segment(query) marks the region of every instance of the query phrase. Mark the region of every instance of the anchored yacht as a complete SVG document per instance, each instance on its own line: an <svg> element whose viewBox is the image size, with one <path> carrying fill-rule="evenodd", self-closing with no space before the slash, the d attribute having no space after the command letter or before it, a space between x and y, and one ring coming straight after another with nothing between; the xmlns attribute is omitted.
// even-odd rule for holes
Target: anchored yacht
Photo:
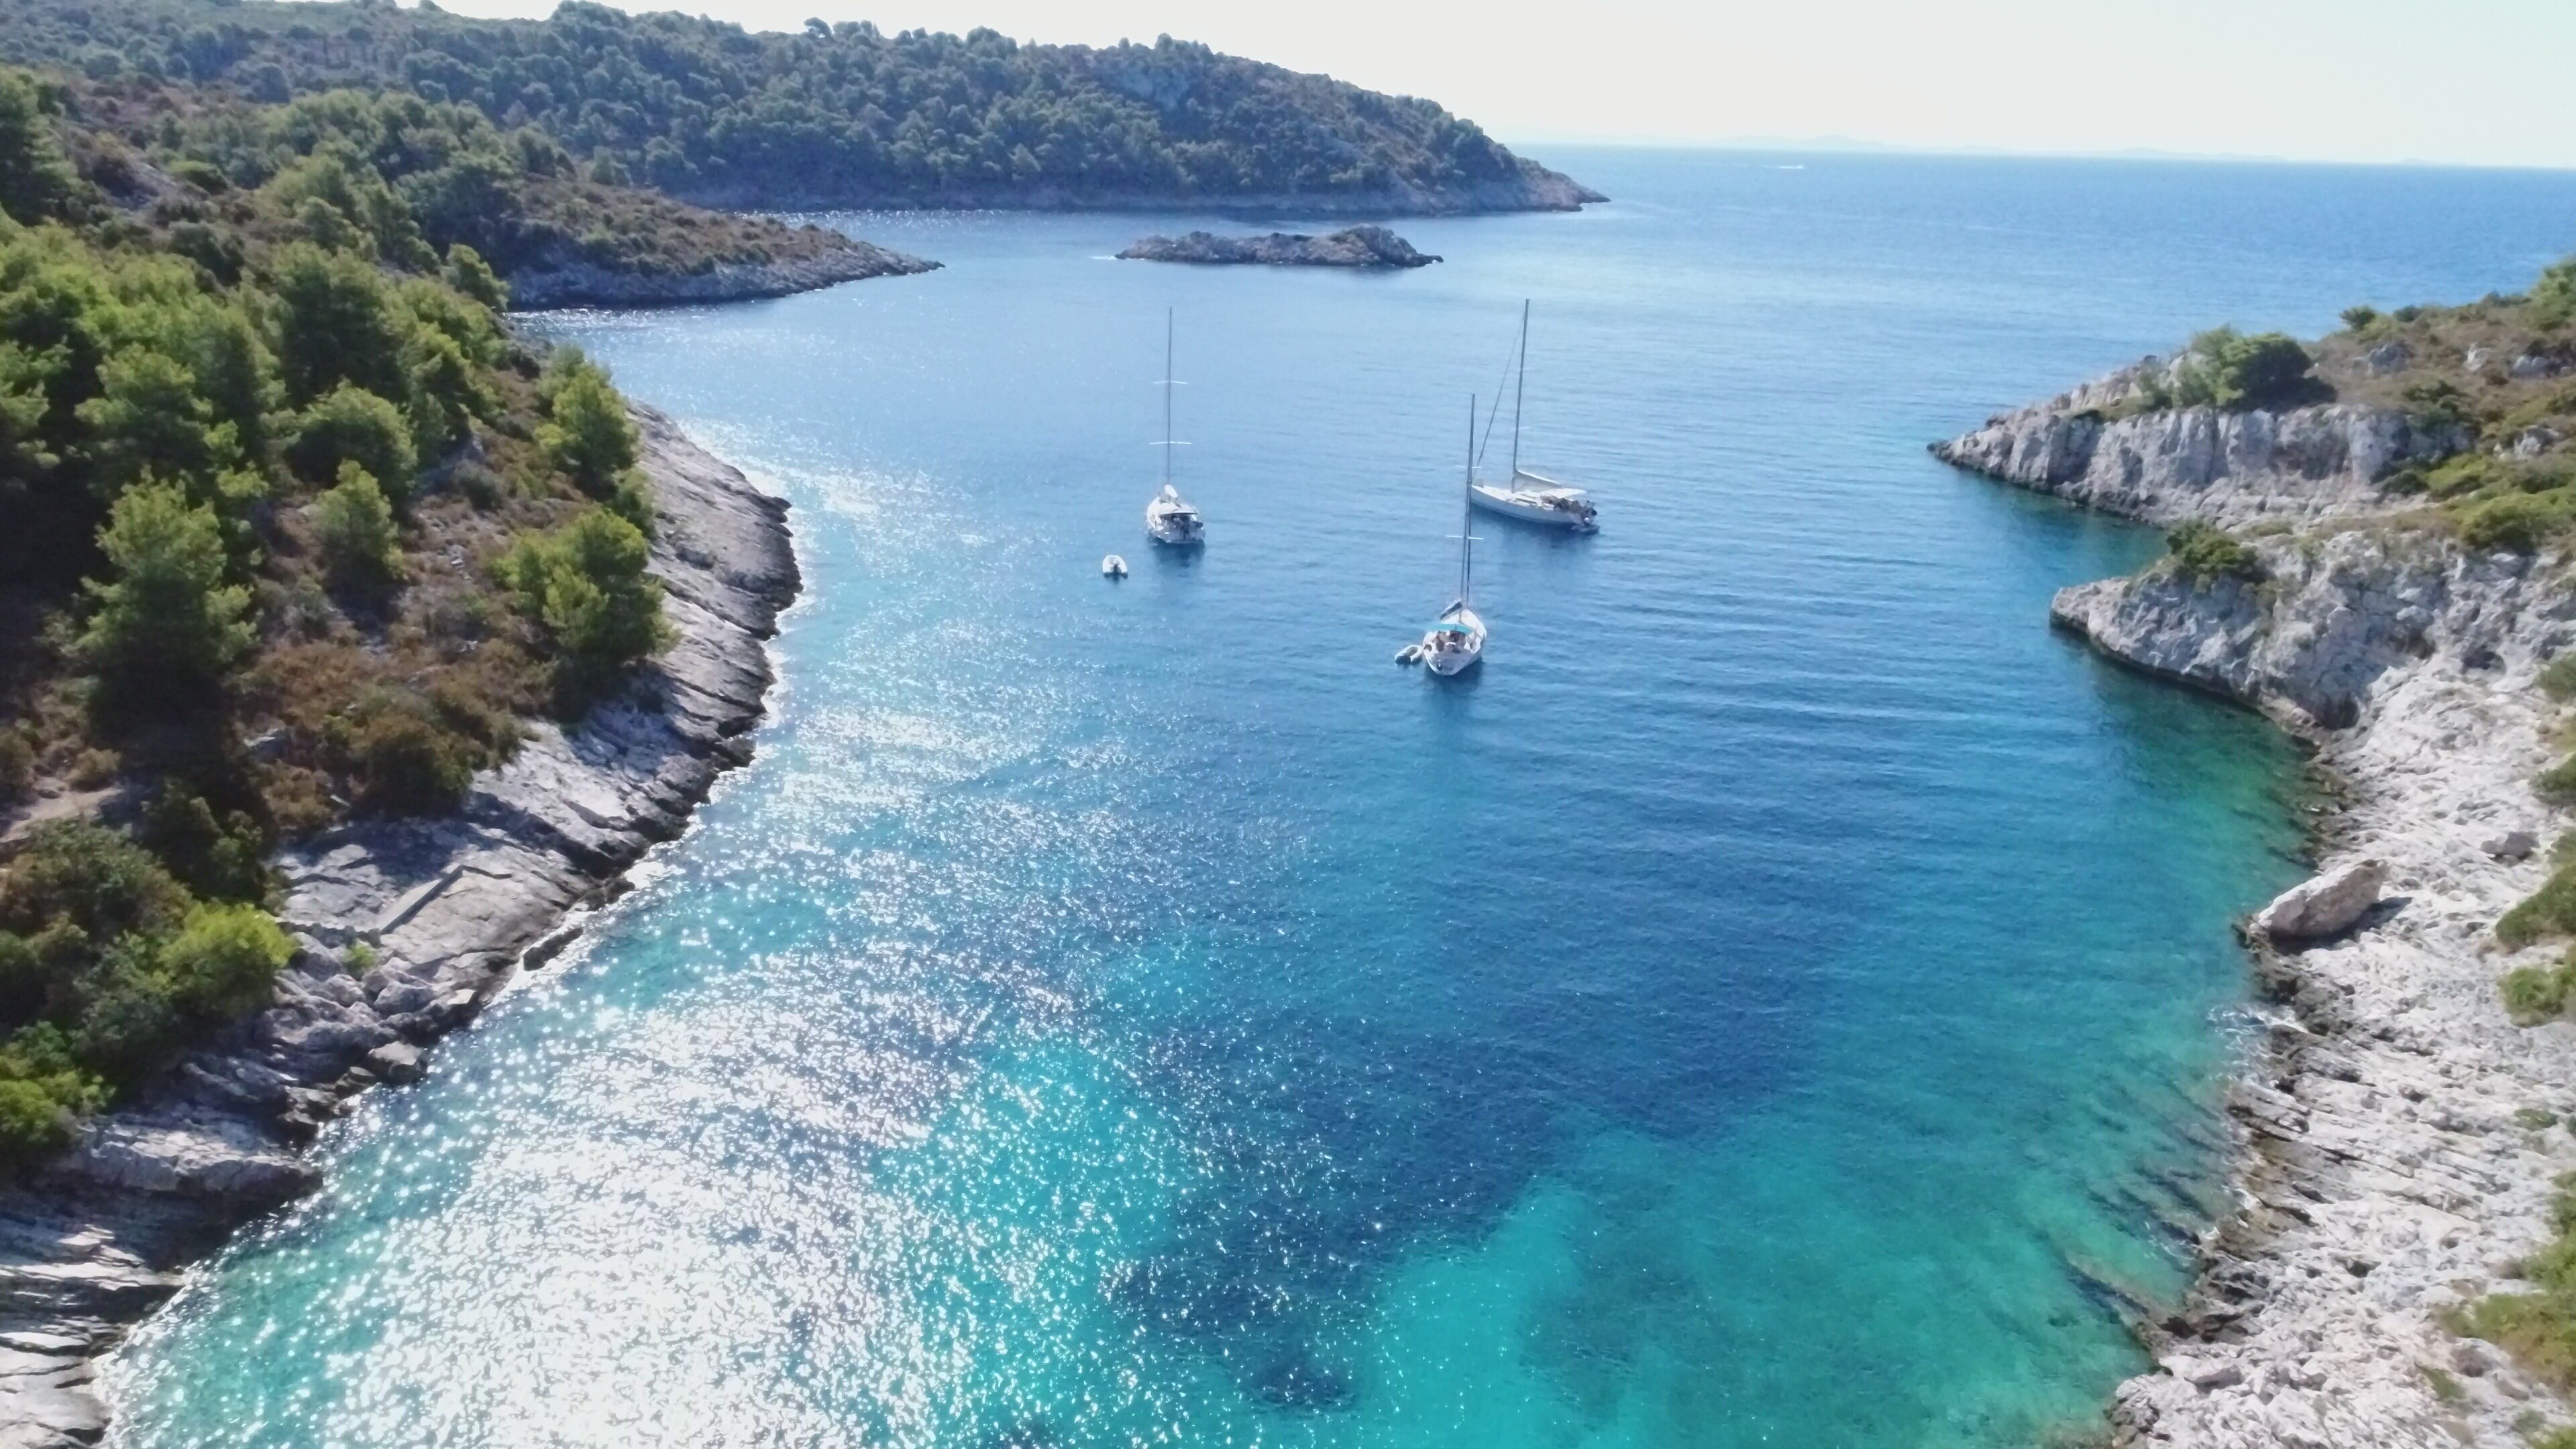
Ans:
<svg viewBox="0 0 2576 1449"><path fill-rule="evenodd" d="M1514 369L1515 398L1510 477L1506 484L1470 483L1469 500L1473 507L1525 522L1586 533L1597 531L1596 510L1582 489L1569 487L1520 466L1518 459L1525 380L1529 316L1529 304L1525 300L1517 363Z"/></svg>
<svg viewBox="0 0 2576 1449"><path fill-rule="evenodd" d="M1467 480L1471 502L1462 515L1460 572L1457 596L1441 613L1416 647L1416 657L1434 673L1445 677L1463 674L1479 665L1488 636L1487 627L1471 605L1475 434L1475 402L1471 396L1468 438Z"/></svg>
<svg viewBox="0 0 2576 1449"><path fill-rule="evenodd" d="M1172 482L1173 454L1180 444L1173 438L1172 401L1176 383L1172 376L1173 344L1172 312L1167 308L1167 349L1166 376L1162 383L1165 401L1165 437L1160 444L1163 450L1163 481L1159 493L1147 504L1144 514L1146 532L1155 543L1168 546L1192 546L1204 543L1204 522L1197 510L1180 495Z"/></svg>

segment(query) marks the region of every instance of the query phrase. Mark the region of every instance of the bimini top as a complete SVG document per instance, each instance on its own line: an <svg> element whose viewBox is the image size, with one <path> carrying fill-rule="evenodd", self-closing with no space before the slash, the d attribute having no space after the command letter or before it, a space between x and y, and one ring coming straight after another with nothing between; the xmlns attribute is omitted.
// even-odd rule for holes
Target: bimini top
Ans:
<svg viewBox="0 0 2576 1449"><path fill-rule="evenodd" d="M1470 634L1474 632L1470 626L1453 619L1444 619L1433 626L1430 632L1441 633Z"/></svg>

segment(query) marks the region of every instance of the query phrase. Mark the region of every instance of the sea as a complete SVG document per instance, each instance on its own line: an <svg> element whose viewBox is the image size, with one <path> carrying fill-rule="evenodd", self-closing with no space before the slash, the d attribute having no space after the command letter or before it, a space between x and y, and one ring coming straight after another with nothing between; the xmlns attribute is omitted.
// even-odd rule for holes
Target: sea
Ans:
<svg viewBox="0 0 2576 1449"><path fill-rule="evenodd" d="M2576 173L1553 148L1542 157L1615 198L1577 213L1399 221L1439 265L1391 274L1114 261L1140 234L1233 224L1195 215L841 213L816 220L944 263L937 272L740 305L530 316L791 504L804 590L774 646L779 680L756 753L558 961L524 976L413 1085L370 1092L316 1149L328 1185L209 1261L109 1365L119 1446L349 1446L1458 1446L1462 1449L1942 1449L2069 1442L2097 1430L2115 1383L2150 1365L2125 1323L2179 1302L2193 1238L2225 1205L2224 1089L2251 1030L2249 969L2229 922L2300 876L2310 808L2301 753L2252 714L2121 671L2046 626L2052 591L2149 563L2158 534L1944 468L1924 445L2219 323L2316 335L2342 310L2515 291L2576 243ZM1509 470L1512 359L1524 301L1531 317L1518 458L1598 500L1594 537L1462 516L1473 407L1487 477ZM1444 682L1394 660L1453 595L1471 541L1473 601L1492 631L1481 670ZM1166 319L1175 340L1173 478L1208 519L1201 550L1149 545L1140 515L1161 480Z"/></svg>

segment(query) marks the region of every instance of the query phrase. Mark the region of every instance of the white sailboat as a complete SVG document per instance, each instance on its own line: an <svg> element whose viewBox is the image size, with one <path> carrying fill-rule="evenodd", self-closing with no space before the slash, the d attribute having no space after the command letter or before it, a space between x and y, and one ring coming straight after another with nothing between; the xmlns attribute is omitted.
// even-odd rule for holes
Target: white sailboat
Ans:
<svg viewBox="0 0 2576 1449"><path fill-rule="evenodd" d="M1488 633L1486 625L1472 607L1473 501L1462 512L1460 576L1457 597L1441 612L1418 646L1418 659L1434 673L1444 677L1462 675L1480 664ZM1470 500L1474 497L1475 403L1471 396L1466 474Z"/></svg>
<svg viewBox="0 0 2576 1449"><path fill-rule="evenodd" d="M1173 346L1173 321L1171 309L1167 309L1167 343L1166 376L1162 383L1165 401L1165 437L1160 445L1163 450L1163 479L1161 489L1145 508L1145 528L1150 538L1159 545L1183 547L1204 543L1204 524L1199 512L1178 493L1172 481L1172 454L1179 445L1173 436L1173 392L1177 385L1172 376Z"/></svg>
<svg viewBox="0 0 2576 1449"><path fill-rule="evenodd" d="M1520 466L1518 457L1524 393L1530 303L1525 300L1515 377L1515 396L1510 479L1504 484L1471 483L1470 505L1496 514L1531 523L1585 533L1597 531L1596 510L1582 489L1568 487Z"/></svg>

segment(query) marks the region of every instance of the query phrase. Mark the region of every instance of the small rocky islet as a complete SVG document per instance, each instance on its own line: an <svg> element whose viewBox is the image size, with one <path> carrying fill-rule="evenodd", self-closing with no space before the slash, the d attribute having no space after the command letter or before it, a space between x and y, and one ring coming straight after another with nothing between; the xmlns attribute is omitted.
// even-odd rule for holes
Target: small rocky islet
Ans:
<svg viewBox="0 0 2576 1449"><path fill-rule="evenodd" d="M1359 225L1323 236L1275 231L1265 235L1221 236L1201 229L1177 238L1154 235L1143 238L1116 254L1118 259L1220 265L1307 266L1370 269L1414 269L1444 260L1440 256L1421 252L1388 228L1376 225Z"/></svg>

